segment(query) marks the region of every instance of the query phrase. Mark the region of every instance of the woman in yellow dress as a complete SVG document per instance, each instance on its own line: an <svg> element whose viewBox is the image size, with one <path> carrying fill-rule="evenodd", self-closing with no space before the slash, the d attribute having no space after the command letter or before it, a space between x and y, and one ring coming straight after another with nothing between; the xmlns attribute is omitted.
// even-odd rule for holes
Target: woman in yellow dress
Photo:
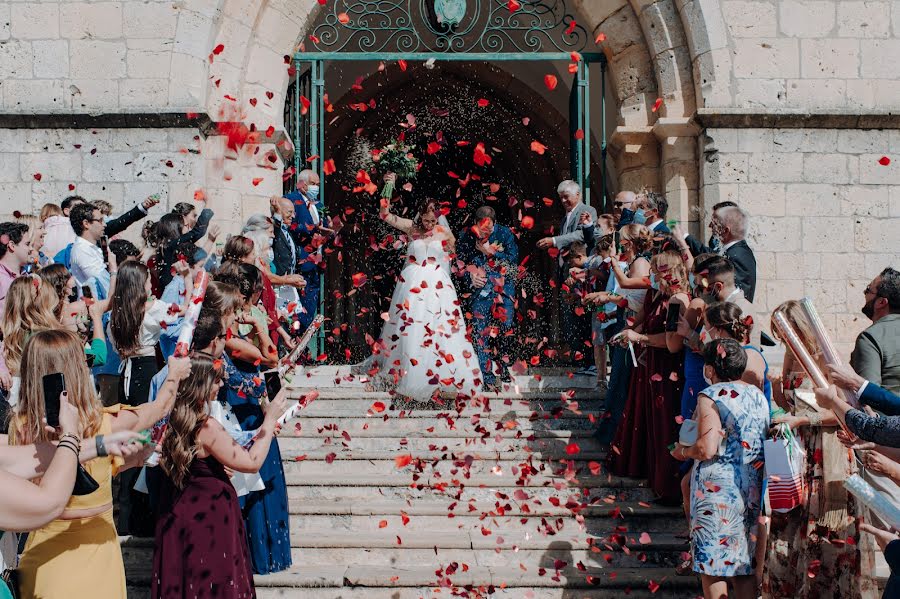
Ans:
<svg viewBox="0 0 900 599"><path fill-rule="evenodd" d="M21 597L48 599L114 599L126 597L124 564L113 519L111 479L125 463L122 459L106 455L100 439L97 457L83 466L99 485L98 489L87 495L71 497L60 517L30 534L18 567ZM75 334L65 330L49 330L36 333L26 342L21 361L22 382L19 402L10 424L10 444L27 444L50 441L52 434L45 429L45 406L42 380L46 374L63 373L68 401L77 408L85 437L127 430L138 431L149 428L171 409L179 381L190 371L189 359L170 359L168 377L156 401L134 409L116 405L104 409L91 381L81 342Z"/></svg>

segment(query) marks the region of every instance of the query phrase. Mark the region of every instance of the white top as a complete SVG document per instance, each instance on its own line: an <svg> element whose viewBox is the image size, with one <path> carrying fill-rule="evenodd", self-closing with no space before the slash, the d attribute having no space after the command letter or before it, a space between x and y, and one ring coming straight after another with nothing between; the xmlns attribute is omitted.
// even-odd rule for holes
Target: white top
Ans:
<svg viewBox="0 0 900 599"><path fill-rule="evenodd" d="M110 285L110 277L101 248L97 245L88 241L82 237L77 237L73 243L71 254L71 272L80 286L93 284L97 286L102 286L102 297L107 297ZM95 289L95 299L101 299L96 293Z"/></svg>
<svg viewBox="0 0 900 599"><path fill-rule="evenodd" d="M181 317L180 311L176 311L177 305L154 299L146 308L138 336L139 348L133 357L140 356L155 356L155 347L158 342L163 329L169 326L174 326ZM108 326L107 332L114 346L116 345L111 330Z"/></svg>

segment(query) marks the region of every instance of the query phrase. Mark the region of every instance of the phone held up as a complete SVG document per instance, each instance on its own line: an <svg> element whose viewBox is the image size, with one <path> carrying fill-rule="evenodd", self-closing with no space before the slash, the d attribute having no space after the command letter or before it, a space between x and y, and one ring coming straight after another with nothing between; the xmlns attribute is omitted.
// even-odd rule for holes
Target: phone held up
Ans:
<svg viewBox="0 0 900 599"><path fill-rule="evenodd" d="M66 389L64 375L61 373L46 374L43 378L43 390L45 405L45 416L48 425L55 428L59 426L60 400L60 395Z"/></svg>
<svg viewBox="0 0 900 599"><path fill-rule="evenodd" d="M282 385L279 372L276 368L263 373L265 382L267 395L271 402L281 389Z"/></svg>

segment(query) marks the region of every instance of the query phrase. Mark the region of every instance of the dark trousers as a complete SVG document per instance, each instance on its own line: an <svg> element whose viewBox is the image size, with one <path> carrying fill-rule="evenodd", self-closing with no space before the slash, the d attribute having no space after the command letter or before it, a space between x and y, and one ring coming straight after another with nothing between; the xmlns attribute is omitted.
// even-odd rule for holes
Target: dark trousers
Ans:
<svg viewBox="0 0 900 599"><path fill-rule="evenodd" d="M568 358L571 365L578 367L587 367L593 365L592 347L589 343L592 337L590 313L585 312L579 315L575 312L576 306L564 300L561 305L561 314L562 336L564 341L569 347L570 354Z"/></svg>
<svg viewBox="0 0 900 599"><path fill-rule="evenodd" d="M317 269L306 271L302 271L301 274L306 281L306 285L300 294L300 302L304 310L298 317L300 325L299 334L302 335L310 325L317 314L319 307L320 285L320 271Z"/></svg>
<svg viewBox="0 0 900 599"><path fill-rule="evenodd" d="M148 496L133 489L141 468L133 468L123 472L117 476L119 486L117 495L118 507L117 528L118 534L151 537L155 535L155 516L150 506ZM120 377L120 398L123 398L123 403L130 406L138 406L148 403L150 384L153 377L159 370L155 356L132 358L130 383L126 395L124 375Z"/></svg>
<svg viewBox="0 0 900 599"><path fill-rule="evenodd" d="M633 366L627 346L609 345L609 352L611 367L611 372L605 402L605 409L599 426L595 434L596 438L604 443L611 443L615 435L616 429L622 417L628 394L630 378ZM606 331L609 338L616 334L625 327L621 324L611 325Z"/></svg>
<svg viewBox="0 0 900 599"><path fill-rule="evenodd" d="M509 355L512 337L509 333L512 328L514 313L513 302L507 299L503 302L505 310L505 318L499 319L494 316L492 310L496 296L490 293L488 297L482 297L478 294L471 305L472 319L472 334L482 374L483 383L487 385L494 385L496 381L495 371L499 369L501 380L509 380L509 373L507 365L503 359L503 355Z"/></svg>

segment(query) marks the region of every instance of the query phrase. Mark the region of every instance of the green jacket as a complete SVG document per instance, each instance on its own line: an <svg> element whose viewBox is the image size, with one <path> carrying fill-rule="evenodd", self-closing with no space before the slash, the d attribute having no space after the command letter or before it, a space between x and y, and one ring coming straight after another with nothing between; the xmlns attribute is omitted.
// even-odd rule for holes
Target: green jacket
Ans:
<svg viewBox="0 0 900 599"><path fill-rule="evenodd" d="M900 314L889 314L870 326L857 337L855 347L851 355L851 366L863 378L896 394L900 394Z"/></svg>

